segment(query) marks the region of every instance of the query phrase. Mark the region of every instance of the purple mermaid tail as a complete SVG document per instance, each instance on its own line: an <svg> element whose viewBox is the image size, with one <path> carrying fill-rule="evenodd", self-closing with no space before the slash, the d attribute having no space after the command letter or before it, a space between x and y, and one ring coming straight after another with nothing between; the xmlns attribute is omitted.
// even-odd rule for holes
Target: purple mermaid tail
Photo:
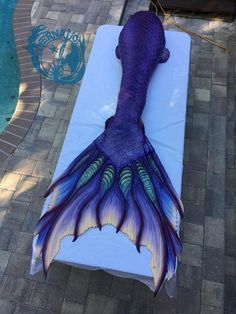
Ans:
<svg viewBox="0 0 236 314"><path fill-rule="evenodd" d="M146 246L152 254L151 266L154 278L155 288L154 294L157 293L165 279L170 279L176 271L177 260L181 253L181 244L178 234L180 216L183 216L183 206L171 183L169 178L152 146L146 136L141 117L145 104L148 85L153 72L159 63L168 61L169 52L165 47L165 38L162 24L156 15L150 12L139 12L130 17L120 34L116 54L122 64L122 78L117 107L115 115L107 120L104 132L83 152L74 160L64 172L49 188L45 196L51 195L49 208L36 225L35 233L38 237L36 243L36 256L42 257L45 276L51 262L58 252L61 240L68 235L74 236L73 241L90 228L95 227L101 228L107 224L113 225L117 231L126 234L140 253L140 246Z"/></svg>

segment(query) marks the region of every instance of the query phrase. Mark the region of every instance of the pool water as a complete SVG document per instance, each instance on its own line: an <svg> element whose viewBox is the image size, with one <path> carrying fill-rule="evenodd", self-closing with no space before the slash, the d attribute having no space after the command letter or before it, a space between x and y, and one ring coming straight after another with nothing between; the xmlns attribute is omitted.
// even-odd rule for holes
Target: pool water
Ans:
<svg viewBox="0 0 236 314"><path fill-rule="evenodd" d="M13 25L13 15L17 0L0 0L0 133L4 130L10 119L15 110L18 98L19 90L19 69L15 46L14 42Z"/></svg>

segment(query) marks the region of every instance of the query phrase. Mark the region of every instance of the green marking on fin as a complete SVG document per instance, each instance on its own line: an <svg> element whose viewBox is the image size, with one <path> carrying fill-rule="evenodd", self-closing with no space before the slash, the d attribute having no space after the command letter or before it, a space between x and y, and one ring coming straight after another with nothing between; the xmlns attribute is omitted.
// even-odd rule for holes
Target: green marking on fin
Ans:
<svg viewBox="0 0 236 314"><path fill-rule="evenodd" d="M129 191L131 187L132 179L132 172L130 168L128 167L124 167L120 174L120 180L119 182L121 190L124 196L127 197Z"/></svg>
<svg viewBox="0 0 236 314"><path fill-rule="evenodd" d="M88 166L88 168L84 171L79 180L77 186L77 188L79 188L85 184L88 180L90 180L93 175L99 170L103 163L104 159L104 157L102 156L98 158Z"/></svg>
<svg viewBox="0 0 236 314"><path fill-rule="evenodd" d="M78 169L91 155L91 153L88 153L88 154L81 158L78 163L74 169L74 171Z"/></svg>
<svg viewBox="0 0 236 314"><path fill-rule="evenodd" d="M101 190L102 194L106 194L105 193L111 186L114 180L115 176L115 169L112 165L108 165L110 166L107 166L103 173L103 174L101 182Z"/></svg>
<svg viewBox="0 0 236 314"><path fill-rule="evenodd" d="M142 182L144 188L148 196L153 203L156 204L156 197L152 181L151 181L150 177L147 172L145 168L141 162L140 161L136 161L136 167L140 178Z"/></svg>
<svg viewBox="0 0 236 314"><path fill-rule="evenodd" d="M159 169L158 168L155 162L151 156L148 157L148 158L150 162L151 166L154 171L154 172L158 177L161 181L163 181L162 176Z"/></svg>

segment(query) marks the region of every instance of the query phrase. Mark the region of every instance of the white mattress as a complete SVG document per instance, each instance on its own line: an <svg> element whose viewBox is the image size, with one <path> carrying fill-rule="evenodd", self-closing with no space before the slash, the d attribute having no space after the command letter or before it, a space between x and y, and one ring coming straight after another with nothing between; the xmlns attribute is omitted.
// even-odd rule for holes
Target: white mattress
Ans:
<svg viewBox="0 0 236 314"><path fill-rule="evenodd" d="M166 31L167 47L170 51L170 58L167 63L159 65L152 78L149 86L146 104L143 115L146 133L159 156L177 192L181 192L182 169L187 96L190 54L190 37L184 33L178 32ZM114 113L121 79L121 67L120 62L115 55L115 48L118 42L118 37L122 27L109 25L104 25L98 29L80 90L54 175L53 180L68 166L71 161L103 131L105 120ZM145 283L152 289L154 285L150 268L150 252L145 248L141 246L141 253L137 252L135 245L122 233L116 234L114 226L106 226L101 230L97 229L90 229L73 244L71 235L63 239L60 250L55 260L66 264L89 269L102 269L115 275L137 279ZM41 267L41 262L35 260L33 255L31 273L37 272ZM48 200L46 200L42 213L46 212Z"/></svg>

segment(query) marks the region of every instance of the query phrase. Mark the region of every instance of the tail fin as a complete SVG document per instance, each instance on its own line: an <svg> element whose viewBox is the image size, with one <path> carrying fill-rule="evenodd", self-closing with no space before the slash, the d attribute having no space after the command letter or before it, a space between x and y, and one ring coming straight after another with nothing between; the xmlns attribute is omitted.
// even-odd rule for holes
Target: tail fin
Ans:
<svg viewBox="0 0 236 314"><path fill-rule="evenodd" d="M131 162L123 168L117 168L99 149L94 143L76 158L65 171L48 189L46 196L51 195L50 205L48 210L41 218L36 226L35 233L38 237L36 243L36 257L42 256L44 272L47 276L48 267L60 248L60 243L63 238L68 235L74 236L73 242L90 228L97 227L101 229L103 225L110 224L116 227L117 232L122 231L135 244L139 253L141 245L147 247L152 254L151 267L153 273L156 294L165 279L170 279L176 270L176 261L181 253L181 245L178 234L180 216L183 216L183 207L158 157L154 151L143 157Z"/></svg>

